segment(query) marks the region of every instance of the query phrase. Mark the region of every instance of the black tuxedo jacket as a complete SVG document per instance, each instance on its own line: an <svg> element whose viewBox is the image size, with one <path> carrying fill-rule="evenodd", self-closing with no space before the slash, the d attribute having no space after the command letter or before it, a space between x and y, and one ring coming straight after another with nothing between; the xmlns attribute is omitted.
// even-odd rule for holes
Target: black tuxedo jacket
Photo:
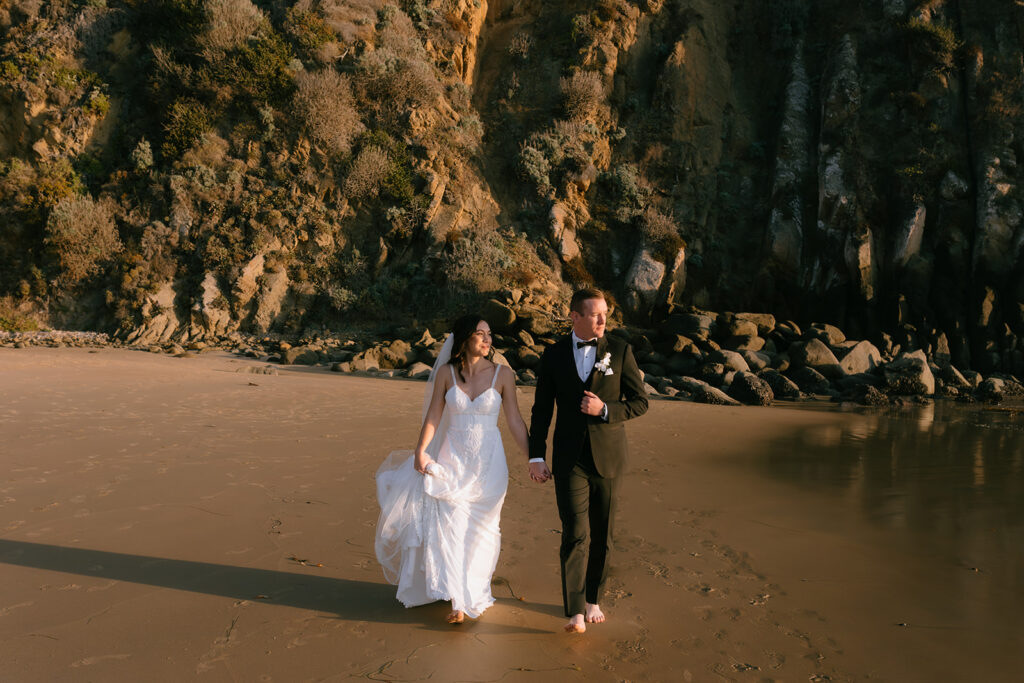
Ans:
<svg viewBox="0 0 1024 683"><path fill-rule="evenodd" d="M566 474L575 466L588 435L595 466L600 476L617 477L624 470L627 448L624 421L644 414L649 407L642 378L630 345L619 338L606 336L598 340L595 366L586 382L580 380L576 370L571 335L566 335L544 351L539 369L529 437L530 458L546 458L546 442L555 405L557 409L551 469L556 477ZM585 390L590 390L608 406L608 420L583 414L579 408ZM608 374L597 368L607 354L612 372Z"/></svg>

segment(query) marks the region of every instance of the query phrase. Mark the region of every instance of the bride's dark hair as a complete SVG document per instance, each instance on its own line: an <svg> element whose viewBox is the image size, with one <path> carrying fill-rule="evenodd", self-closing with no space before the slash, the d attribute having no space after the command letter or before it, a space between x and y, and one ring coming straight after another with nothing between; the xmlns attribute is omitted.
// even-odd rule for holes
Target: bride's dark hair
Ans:
<svg viewBox="0 0 1024 683"><path fill-rule="evenodd" d="M464 384L466 381L462 371L466 361L466 347L469 340L477 330L479 323L485 320L481 315L473 313L462 316L454 322L452 332L454 338L452 352L449 362L455 369L459 378Z"/></svg>

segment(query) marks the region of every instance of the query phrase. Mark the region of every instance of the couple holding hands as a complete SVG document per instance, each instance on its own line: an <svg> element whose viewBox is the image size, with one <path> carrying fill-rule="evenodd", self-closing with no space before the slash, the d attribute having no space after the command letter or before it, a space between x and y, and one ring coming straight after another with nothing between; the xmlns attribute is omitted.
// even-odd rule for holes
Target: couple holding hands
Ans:
<svg viewBox="0 0 1024 683"><path fill-rule="evenodd" d="M423 424L415 452L393 452L377 472L377 493L381 511L376 534L376 553L388 581L398 586L397 597L407 608L440 600L451 601L450 623L461 623L466 616L476 618L494 602L490 586L500 550L500 512L507 488L508 470L497 422L503 409L514 441L529 458L529 476L538 484L553 479L562 530L560 552L563 603L569 632L584 633L588 624L606 620L599 604L607 576L619 477L624 469L627 447L623 422L643 414L648 406L643 380L629 343L605 334L608 306L602 291L584 288L573 295L570 304L571 332L546 349L540 363L529 432L518 408L514 371L491 361L491 331L485 319L469 315L457 321L434 365L425 398ZM555 416L551 466L546 459L548 431Z"/></svg>

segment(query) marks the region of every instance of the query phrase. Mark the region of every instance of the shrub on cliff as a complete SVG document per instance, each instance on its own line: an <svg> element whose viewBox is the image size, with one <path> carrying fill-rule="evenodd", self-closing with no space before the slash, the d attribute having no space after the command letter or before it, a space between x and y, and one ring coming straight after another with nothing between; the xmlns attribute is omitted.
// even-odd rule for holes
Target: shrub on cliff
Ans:
<svg viewBox="0 0 1024 683"><path fill-rule="evenodd" d="M363 148L355 158L346 177L343 188L345 196L356 200L368 197L374 197L378 195L382 184L389 174L390 168L390 160L387 153L379 147L370 145Z"/></svg>
<svg viewBox="0 0 1024 683"><path fill-rule="evenodd" d="M595 71L577 71L569 77L560 79L560 87L564 100L564 108L570 119L581 119L593 115L596 109L604 100L604 90L601 75Z"/></svg>
<svg viewBox="0 0 1024 683"><path fill-rule="evenodd" d="M348 77L340 74L330 67L321 71L300 73L297 79L298 89L295 98L296 111L304 123L311 138L332 153L345 154L350 151L353 138L363 131L364 127L356 109Z"/></svg>
<svg viewBox="0 0 1024 683"><path fill-rule="evenodd" d="M63 199L54 206L47 221L45 243L55 258L60 270L58 282L63 285L73 285L100 270L102 264L120 251L122 247L111 212L107 207L85 196Z"/></svg>
<svg viewBox="0 0 1024 683"><path fill-rule="evenodd" d="M213 125L213 115L209 108L196 100L189 98L181 98L173 103L167 111L164 126L165 136L161 151L164 157L168 159L176 158L190 147Z"/></svg>
<svg viewBox="0 0 1024 683"><path fill-rule="evenodd" d="M249 0L208 0L204 3L207 19L207 25L197 40L204 50L216 52L221 51L226 52L243 46L248 39L256 30L264 19L263 13Z"/></svg>

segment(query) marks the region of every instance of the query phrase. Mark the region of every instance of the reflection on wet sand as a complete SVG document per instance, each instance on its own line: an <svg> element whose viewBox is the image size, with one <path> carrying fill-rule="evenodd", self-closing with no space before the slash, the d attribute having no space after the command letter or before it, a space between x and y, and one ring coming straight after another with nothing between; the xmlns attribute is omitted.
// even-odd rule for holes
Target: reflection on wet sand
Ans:
<svg viewBox="0 0 1024 683"><path fill-rule="evenodd" d="M812 428L772 444L751 463L758 474L794 486L806 493L823 493L827 502L816 509L815 523L838 534L874 544L890 558L894 568L915 568L914 582L934 601L934 612L952 628L976 635L984 643L1024 644L1024 629L1019 615L1024 609L1024 406L994 407L937 402L929 405L855 413L841 423ZM926 559L923 571L917 560Z"/></svg>

